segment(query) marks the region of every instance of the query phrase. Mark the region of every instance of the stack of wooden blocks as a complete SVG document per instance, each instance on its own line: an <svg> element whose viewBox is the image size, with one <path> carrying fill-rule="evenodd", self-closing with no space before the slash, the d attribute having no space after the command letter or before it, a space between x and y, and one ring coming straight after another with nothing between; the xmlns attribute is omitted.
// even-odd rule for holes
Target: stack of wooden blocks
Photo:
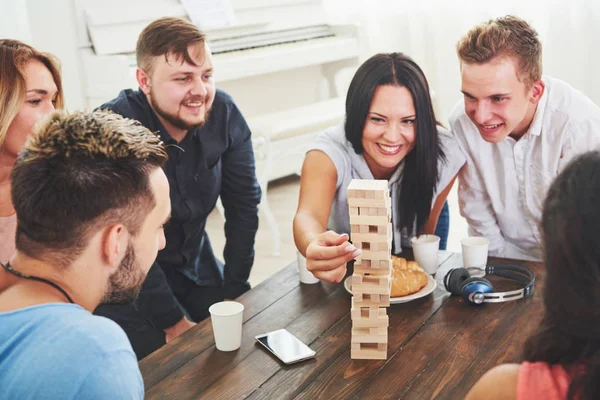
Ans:
<svg viewBox="0 0 600 400"><path fill-rule="evenodd" d="M351 359L387 359L387 348L389 319L385 308L390 306L390 298L392 265L391 252L392 233L391 220L391 203L387 180L353 180L349 184L347 197L349 208L351 232L351 240L356 247L362 250L361 256L356 259L352 279L352 295L351 316L352 322Z"/></svg>

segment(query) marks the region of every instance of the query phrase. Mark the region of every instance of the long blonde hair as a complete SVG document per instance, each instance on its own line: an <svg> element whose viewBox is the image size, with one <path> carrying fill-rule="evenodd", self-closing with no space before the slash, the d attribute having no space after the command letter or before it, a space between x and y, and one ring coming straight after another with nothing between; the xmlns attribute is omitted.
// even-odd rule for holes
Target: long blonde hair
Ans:
<svg viewBox="0 0 600 400"><path fill-rule="evenodd" d="M26 64L32 60L38 60L47 67L53 77L55 83L58 90L56 100L55 107L59 109L63 108L64 104L61 75L58 61L52 54L40 52L28 45L17 40L5 39L0 39L0 147L3 145L9 126L20 110L23 104L26 93L26 84L23 70Z"/></svg>

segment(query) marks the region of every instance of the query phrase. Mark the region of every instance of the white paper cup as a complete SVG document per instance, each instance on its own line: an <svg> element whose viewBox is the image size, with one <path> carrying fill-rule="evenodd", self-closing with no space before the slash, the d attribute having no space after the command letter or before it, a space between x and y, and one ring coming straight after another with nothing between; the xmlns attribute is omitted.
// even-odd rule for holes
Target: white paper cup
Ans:
<svg viewBox="0 0 600 400"><path fill-rule="evenodd" d="M314 284L319 282L320 280L314 276L311 272L307 270L305 257L297 251L297 262L299 274L299 279L301 283L308 284Z"/></svg>
<svg viewBox="0 0 600 400"><path fill-rule="evenodd" d="M435 274L438 268L438 257L440 237L435 235L425 234L427 235L414 236L411 241L414 257L417 262L425 271L427 273L431 275Z"/></svg>
<svg viewBox="0 0 600 400"><path fill-rule="evenodd" d="M486 269L488 254L489 240L483 237L468 237L461 240L463 259L463 264L465 268L476 268L483 271Z"/></svg>
<svg viewBox="0 0 600 400"><path fill-rule="evenodd" d="M241 338L244 306L240 303L232 301L224 301L213 304L209 309L211 316L212 325L217 349L221 351L231 351L239 349L241 345Z"/></svg>

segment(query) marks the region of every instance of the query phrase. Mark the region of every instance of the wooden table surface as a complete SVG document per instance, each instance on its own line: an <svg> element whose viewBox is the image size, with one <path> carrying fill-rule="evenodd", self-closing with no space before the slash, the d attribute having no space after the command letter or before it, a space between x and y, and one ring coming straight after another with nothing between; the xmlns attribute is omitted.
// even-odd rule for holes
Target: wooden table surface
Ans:
<svg viewBox="0 0 600 400"><path fill-rule="evenodd" d="M450 296L443 287L442 280L446 270L462 266L461 255L443 252L440 269L436 275L437 287L431 295L403 304L393 304L389 308L388 360L350 360L351 321L350 316L350 295L341 284L320 283L312 285L299 284L297 268L295 262L237 299L245 306L241 349L233 352L222 352L215 349L211 320L207 319L140 362L148 399L275 399L286 398L309 399L391 398L420 399L462 399L479 377L496 364L518 361L524 340L538 323L542 312L541 294L544 274L543 263L521 262L533 271L536 277L535 295L531 298L477 307L465 304L461 298ZM286 366L255 342L256 335L284 327L317 352L314 359ZM511 290L519 286L503 279L491 277L496 291ZM490 262L502 263L510 260L490 259Z"/></svg>

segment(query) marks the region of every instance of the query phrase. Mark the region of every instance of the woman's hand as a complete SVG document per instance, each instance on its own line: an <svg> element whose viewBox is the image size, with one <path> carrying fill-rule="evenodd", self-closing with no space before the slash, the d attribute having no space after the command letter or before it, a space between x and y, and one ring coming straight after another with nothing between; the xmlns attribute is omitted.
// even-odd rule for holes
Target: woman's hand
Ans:
<svg viewBox="0 0 600 400"><path fill-rule="evenodd" d="M330 282L340 282L344 277L346 273L346 266L347 262L359 256L363 252L347 241L349 238L348 234L339 234L331 230L319 234L314 240L310 242L306 249L306 264L307 268L316 278Z"/></svg>

